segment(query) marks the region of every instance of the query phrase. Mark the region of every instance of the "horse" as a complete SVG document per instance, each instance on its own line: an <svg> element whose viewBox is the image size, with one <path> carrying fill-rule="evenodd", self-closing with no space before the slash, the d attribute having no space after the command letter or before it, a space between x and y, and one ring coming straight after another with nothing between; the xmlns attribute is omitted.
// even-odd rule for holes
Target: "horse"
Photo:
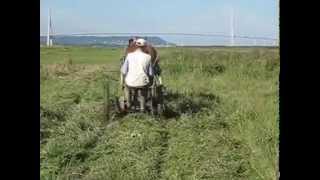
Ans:
<svg viewBox="0 0 320 180"><path fill-rule="evenodd" d="M122 59L121 65L121 67L128 53L132 53L133 52L139 48L145 53L150 55L151 57L151 62L154 70L154 74L160 77L161 71L159 64L160 59L157 50L149 43L147 43L146 46L140 47L136 46L135 43L134 39L130 38L132 39L129 39L127 48L126 49L124 55ZM120 82L122 89L124 86L123 87L124 82L124 78L122 74L120 76Z"/></svg>
<svg viewBox="0 0 320 180"><path fill-rule="evenodd" d="M146 46L140 47L136 46L133 39L129 39L128 47L126 49L125 54L125 58L127 54L133 52L138 48L142 48L140 49L145 53L150 55L151 57L151 61L154 66L155 64L159 63L159 57L156 49L149 43L146 44Z"/></svg>

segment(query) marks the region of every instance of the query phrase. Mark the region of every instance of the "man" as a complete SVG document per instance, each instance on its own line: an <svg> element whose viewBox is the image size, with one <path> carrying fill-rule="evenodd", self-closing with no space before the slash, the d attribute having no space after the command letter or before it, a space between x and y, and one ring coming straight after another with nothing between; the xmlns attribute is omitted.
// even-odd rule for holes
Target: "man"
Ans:
<svg viewBox="0 0 320 180"><path fill-rule="evenodd" d="M134 51L127 54L125 61L122 66L121 69L122 74L126 77L124 79L126 87L125 89L127 102L130 109L131 104L131 100L130 98L132 93L137 93L138 99L140 103L140 109L143 113L145 110L145 106L147 93L147 89L151 82L150 79L154 74L153 75L153 70L152 66L151 57L150 55L142 51L142 50L146 45L146 41L143 39L137 39L135 42L134 47L135 45L135 49Z"/></svg>

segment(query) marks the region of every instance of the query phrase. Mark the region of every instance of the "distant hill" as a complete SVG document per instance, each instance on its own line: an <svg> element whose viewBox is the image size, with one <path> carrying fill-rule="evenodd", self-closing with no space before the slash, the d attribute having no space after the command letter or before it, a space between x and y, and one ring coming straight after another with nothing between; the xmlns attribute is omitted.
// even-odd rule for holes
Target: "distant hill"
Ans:
<svg viewBox="0 0 320 180"><path fill-rule="evenodd" d="M128 40L133 36L110 36L106 37L96 36L56 36L54 37L53 38L53 44L60 45L70 45L91 46L101 46L112 47L123 46L128 44ZM151 37L142 37L145 39L153 45L156 46L164 46L169 45L171 46L175 44L171 43L170 43L160 38L160 37L153 36ZM44 36L40 36L40 44L46 44L46 37Z"/></svg>

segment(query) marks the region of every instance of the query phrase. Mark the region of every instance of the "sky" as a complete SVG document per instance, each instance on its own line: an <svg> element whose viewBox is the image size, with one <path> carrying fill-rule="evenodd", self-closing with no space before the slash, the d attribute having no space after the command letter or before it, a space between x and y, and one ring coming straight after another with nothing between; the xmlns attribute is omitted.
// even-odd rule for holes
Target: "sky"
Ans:
<svg viewBox="0 0 320 180"><path fill-rule="evenodd" d="M235 34L242 36L256 36L263 37L278 38L279 24L279 15L278 0L178 0L89 0L41 0L40 5L40 32L42 36L47 33L48 9L51 8L54 33L65 34L71 33L96 32L147 32L152 33L159 32L182 33L218 33L230 35L230 13L233 7L234 13ZM192 37L175 37L172 36L164 38L173 41L178 41L188 43L204 43L212 41L223 41L216 38Z"/></svg>

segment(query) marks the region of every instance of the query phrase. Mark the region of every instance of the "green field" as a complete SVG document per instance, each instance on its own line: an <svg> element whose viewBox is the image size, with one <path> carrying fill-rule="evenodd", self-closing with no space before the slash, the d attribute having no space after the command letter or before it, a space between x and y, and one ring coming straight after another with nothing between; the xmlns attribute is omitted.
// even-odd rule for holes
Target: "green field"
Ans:
<svg viewBox="0 0 320 180"><path fill-rule="evenodd" d="M157 119L145 114L132 114L122 117L113 115L110 121L105 121L104 106L104 83L110 82L112 98L119 95L119 60L124 49L77 47L58 47L56 48L41 48L40 87L41 92L40 105L41 128L40 132L41 142L41 179L75 179L96 180L103 179L130 180L166 179L170 180L207 179L227 180L234 179L260 179L267 180L276 179L279 129L279 100L278 81L280 65L278 48L159 48L163 82L169 92L165 100L168 110L163 118Z"/></svg>

